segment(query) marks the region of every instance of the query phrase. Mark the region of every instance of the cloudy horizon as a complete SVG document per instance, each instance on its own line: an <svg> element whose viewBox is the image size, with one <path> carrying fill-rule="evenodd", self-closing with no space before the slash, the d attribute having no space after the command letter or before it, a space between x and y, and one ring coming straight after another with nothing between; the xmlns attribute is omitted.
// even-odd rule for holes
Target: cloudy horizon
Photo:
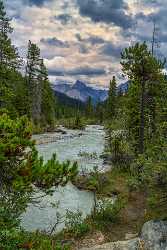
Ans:
<svg viewBox="0 0 167 250"><path fill-rule="evenodd" d="M27 48L28 40L30 40L38 45L41 50L41 56L45 59L45 63L48 69L50 79L53 83L57 80L66 80L70 82L81 80L94 84L104 86L108 86L109 82L113 75L116 75L118 82L126 81L121 74L120 57L121 50L137 41L146 41L150 47L151 44L154 20L156 23L156 35L158 45L156 51L157 56L166 56L167 52L167 34L166 27L167 21L166 17L167 5L167 0L86 0L7 0L4 1L6 7L8 16L12 19L11 23L14 30L12 37L12 41L18 48L21 56L25 57Z"/></svg>

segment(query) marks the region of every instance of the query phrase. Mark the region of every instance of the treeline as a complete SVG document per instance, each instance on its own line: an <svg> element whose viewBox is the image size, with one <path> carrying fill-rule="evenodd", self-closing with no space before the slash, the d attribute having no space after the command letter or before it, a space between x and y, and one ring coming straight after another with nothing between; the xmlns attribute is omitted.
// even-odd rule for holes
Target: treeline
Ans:
<svg viewBox="0 0 167 250"><path fill-rule="evenodd" d="M48 79L48 73L40 54L40 50L37 45L29 41L28 46L26 62L19 56L17 48L13 46L11 40L9 36L13 31L10 25L10 21L6 14L2 0L0 3L0 97L1 95L0 106L1 110L7 110L11 117L16 117L25 115L32 121L35 126L43 127L46 126L53 127L55 120L55 98L51 88L50 83Z"/></svg>
<svg viewBox="0 0 167 250"><path fill-rule="evenodd" d="M28 42L27 55L26 59L24 60L19 56L18 49L11 42L10 35L13 31L10 24L10 19L7 17L2 0L0 3L0 98L0 109L1 113L5 111L13 118L20 117L25 115L33 124L34 128L34 132L39 132L43 130L52 130L59 121L63 122L69 118L74 120L79 118L84 117L84 120L88 118L95 118L95 110L90 98L86 105L76 100L76 102L73 100L65 96L56 96L52 88L48 78L48 73L42 57L41 59L40 49L37 45L30 41Z"/></svg>
<svg viewBox="0 0 167 250"><path fill-rule="evenodd" d="M154 55L145 42L143 43L136 43L134 46L124 49L121 55L122 72L129 78L129 89L125 95L116 92L116 88L115 77L111 82L110 86L109 97L104 108L104 112L108 117L105 122L107 129L107 145L106 150L111 157L112 164L115 168L127 173L127 182L130 190L143 190L147 199L149 210L151 205L153 214L156 214L156 218L162 218L167 208L167 198L166 194L167 188L167 106L167 78L165 74L165 60L160 60Z"/></svg>

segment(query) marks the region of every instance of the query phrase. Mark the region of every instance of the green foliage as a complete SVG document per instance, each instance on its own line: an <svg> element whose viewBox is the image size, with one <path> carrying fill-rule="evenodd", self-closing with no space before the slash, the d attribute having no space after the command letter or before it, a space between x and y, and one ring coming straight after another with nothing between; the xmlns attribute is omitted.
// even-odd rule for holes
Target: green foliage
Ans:
<svg viewBox="0 0 167 250"><path fill-rule="evenodd" d="M113 119L116 113L116 99L117 101L116 94L116 80L115 75L112 80L113 81L110 81L109 93L108 95L107 104L107 108L106 119Z"/></svg>
<svg viewBox="0 0 167 250"><path fill-rule="evenodd" d="M78 114L74 117L69 119L65 119L63 122L63 124L66 128L71 129L76 129L81 130L85 128L85 125L82 118L81 118L79 114Z"/></svg>
<svg viewBox="0 0 167 250"><path fill-rule="evenodd" d="M91 117L93 113L94 110L91 96L89 96L86 104L86 115L87 117Z"/></svg>
<svg viewBox="0 0 167 250"><path fill-rule="evenodd" d="M40 124L44 126L54 127L55 117L55 98L48 79L48 73L42 58L40 58L40 49L36 46L38 45L34 44L30 41L29 40L28 49L27 61L26 72L26 77L28 89L30 100L30 108L31 118L33 122L35 125Z"/></svg>
<svg viewBox="0 0 167 250"><path fill-rule="evenodd" d="M31 203L31 198L34 191L34 185L40 188L48 194L52 186L65 185L68 181L73 179L77 174L77 164L75 163L71 165L69 161L61 164L56 158L56 155L53 155L52 159L45 163L42 158L38 158L38 154L35 148L34 142L31 139L31 125L26 117L18 118L13 120L6 114L2 114L0 117L0 182L1 186L0 191L0 234L9 231L9 233L19 225L19 220L20 216L26 208L28 203Z"/></svg>
<svg viewBox="0 0 167 250"><path fill-rule="evenodd" d="M18 246L20 242L19 232L17 230L13 229L9 230L11 229L1 229L0 232L0 247L1 249L10 250L17 249Z"/></svg>
<svg viewBox="0 0 167 250"><path fill-rule="evenodd" d="M111 161L113 165L123 169L126 170L128 169L132 160L133 156L132 150L130 145L128 141L128 135L127 131L123 130L112 130L110 127L107 132L107 139L106 152L108 152L111 156Z"/></svg>
<svg viewBox="0 0 167 250"><path fill-rule="evenodd" d="M127 114L129 122L128 127L133 138L135 139L136 143L135 147L137 152L141 154L145 152L145 145L146 139L148 132L150 137L154 137L156 118L157 115L156 110L156 101L159 94L159 89L163 78L162 70L164 66L164 63L158 60L152 55L147 46L146 43L141 44L137 43L133 46L125 49L122 54L122 59L121 63L124 73L130 78L131 83L130 91L128 93L128 99Z"/></svg>
<svg viewBox="0 0 167 250"><path fill-rule="evenodd" d="M124 206L125 205L123 201L119 198L114 201L110 198L104 198L100 200L99 200L96 205L95 213L93 215L93 219L96 224L101 227L104 227L111 224L112 223L114 223L118 221L120 212L121 210Z"/></svg>
<svg viewBox="0 0 167 250"><path fill-rule="evenodd" d="M55 153L50 160L49 159L47 163L44 163L43 158L41 158L38 160L37 160L35 164L36 168L33 172L35 184L36 186L48 189L49 187L50 189L53 185L55 186L60 185L58 184L65 185L69 180L73 180L78 173L78 167L77 162L75 162L71 165L70 161L68 161L61 163L57 160L56 155Z"/></svg>
<svg viewBox="0 0 167 250"><path fill-rule="evenodd" d="M97 159L98 157L97 153L96 152L90 153L84 151L80 151L78 155L78 156L83 157L87 159Z"/></svg>
<svg viewBox="0 0 167 250"><path fill-rule="evenodd" d="M82 237L90 231L90 227L84 220L81 212L80 211L76 212L67 211L66 216L66 221L65 225L66 227L66 232L69 234L73 237L78 238Z"/></svg>
<svg viewBox="0 0 167 250"><path fill-rule="evenodd" d="M65 244L61 243L61 241L55 239L55 237L51 237L46 235L39 232L34 233L30 233L18 230L17 230L11 229L13 230L5 230L1 231L0 238L0 248L6 250L26 249L37 250L63 250L70 250L71 248L70 244Z"/></svg>

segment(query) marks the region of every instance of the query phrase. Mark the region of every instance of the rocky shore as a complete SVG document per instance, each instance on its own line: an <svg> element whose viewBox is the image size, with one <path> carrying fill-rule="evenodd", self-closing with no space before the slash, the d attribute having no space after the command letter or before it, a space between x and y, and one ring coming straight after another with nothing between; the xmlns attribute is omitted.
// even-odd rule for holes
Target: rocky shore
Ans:
<svg viewBox="0 0 167 250"><path fill-rule="evenodd" d="M128 234L124 237L128 240L122 241L112 242L100 245L95 246L90 248L82 248L79 250L167 250L167 221L159 221L151 220L153 221L146 222L143 226L141 231L138 236L132 234Z"/></svg>

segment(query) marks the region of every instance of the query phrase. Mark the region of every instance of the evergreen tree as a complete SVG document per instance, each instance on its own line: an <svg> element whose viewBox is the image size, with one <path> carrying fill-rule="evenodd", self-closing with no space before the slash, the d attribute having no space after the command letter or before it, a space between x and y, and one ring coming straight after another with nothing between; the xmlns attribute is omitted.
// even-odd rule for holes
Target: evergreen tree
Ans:
<svg viewBox="0 0 167 250"><path fill-rule="evenodd" d="M30 98L31 106L31 117L34 124L39 125L46 126L48 125L53 127L55 118L55 97L53 94L48 77L48 73L43 60L40 56L40 50L35 43L34 45L30 40L28 46L27 64L26 71L26 75L28 86Z"/></svg>
<svg viewBox="0 0 167 250"><path fill-rule="evenodd" d="M32 121L36 124L40 123L41 117L41 113L42 93L42 85L41 66L40 49L36 46L38 45L34 44L30 41L29 40L28 47L27 63L26 70L26 74L29 92L29 93L31 100L31 113Z"/></svg>
<svg viewBox="0 0 167 250"><path fill-rule="evenodd" d="M35 186L42 190L47 195L52 193L51 190L52 186L65 185L70 180L72 180L77 174L77 163L70 164L69 161L61 163L57 160L55 155L45 164L43 158L39 158L34 143L31 139L31 125L27 118L23 117L12 120L8 115L4 114L0 116L0 249L3 245L3 249L18 249L18 241L14 242L14 246L10 241L10 237L15 238L15 229L19 227L21 213L22 215L29 203L34 202L33 195L36 191Z"/></svg>
<svg viewBox="0 0 167 250"><path fill-rule="evenodd" d="M6 14L3 3L4 2L0 1L0 98L0 108L11 108L11 99L14 93L12 93L12 88L10 78L11 74L15 74L17 68L19 68L21 61L18 55L17 49L11 44L11 39L9 38L9 34L11 34L13 30L12 29L10 25L10 21Z"/></svg>
<svg viewBox="0 0 167 250"><path fill-rule="evenodd" d="M91 96L89 96L86 103L86 116L88 117L92 117L93 112L94 108L93 107L92 100Z"/></svg>
<svg viewBox="0 0 167 250"><path fill-rule="evenodd" d="M116 80L114 75L112 81L110 81L110 85L109 90L107 102L107 112L106 117L110 119L113 119L114 115L115 117L116 109Z"/></svg>
<svg viewBox="0 0 167 250"><path fill-rule="evenodd" d="M39 78L42 83L42 101L41 106L42 120L42 124L45 126L54 127L55 117L55 110L56 102L55 97L48 78L48 73L43 61L42 59L41 61L40 74Z"/></svg>
<svg viewBox="0 0 167 250"><path fill-rule="evenodd" d="M137 44L131 47L124 50L122 54L122 59L121 63L123 68L124 73L130 78L131 84L128 96L129 100L128 101L129 105L126 112L129 112L129 129L131 129L137 143L137 149L140 154L144 153L145 147L146 133L146 129L149 125L148 118L148 110L150 113L151 107L149 100L149 93L151 92L153 97L153 92L155 92L154 95L155 96L157 85L161 82L162 76L163 63L157 60L151 53L148 49L146 43L141 44L137 43Z"/></svg>

